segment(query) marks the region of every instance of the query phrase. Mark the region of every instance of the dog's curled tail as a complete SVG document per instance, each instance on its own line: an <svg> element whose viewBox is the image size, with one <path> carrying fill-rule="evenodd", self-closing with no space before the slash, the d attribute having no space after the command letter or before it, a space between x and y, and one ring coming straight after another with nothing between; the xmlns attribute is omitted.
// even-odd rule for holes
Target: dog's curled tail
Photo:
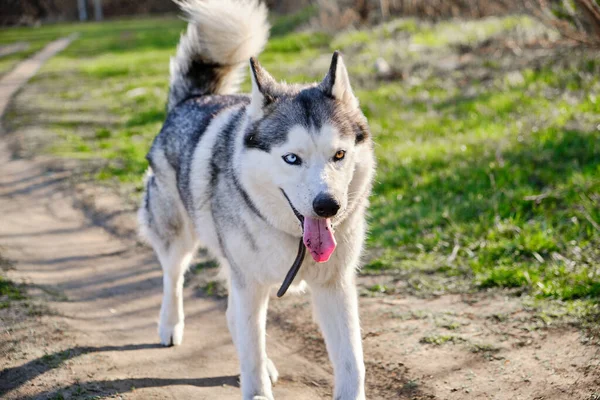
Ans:
<svg viewBox="0 0 600 400"><path fill-rule="evenodd" d="M167 108L170 110L182 101L190 97L214 94L234 94L243 78L243 67L250 57L257 56L263 49L267 41L270 29L267 19L267 9L265 4L259 0L174 0L185 14L188 21L187 31L181 36L176 55L170 61L170 88Z"/></svg>

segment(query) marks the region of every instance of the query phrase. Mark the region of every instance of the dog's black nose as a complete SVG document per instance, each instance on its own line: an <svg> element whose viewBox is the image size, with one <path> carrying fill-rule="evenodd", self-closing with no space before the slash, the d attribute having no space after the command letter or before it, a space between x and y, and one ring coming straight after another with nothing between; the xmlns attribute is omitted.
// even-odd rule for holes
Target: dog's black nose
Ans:
<svg viewBox="0 0 600 400"><path fill-rule="evenodd" d="M339 203L334 197L329 194L325 193L321 193L313 200L313 208L316 214L321 217L328 218L335 216L338 211L340 207Z"/></svg>

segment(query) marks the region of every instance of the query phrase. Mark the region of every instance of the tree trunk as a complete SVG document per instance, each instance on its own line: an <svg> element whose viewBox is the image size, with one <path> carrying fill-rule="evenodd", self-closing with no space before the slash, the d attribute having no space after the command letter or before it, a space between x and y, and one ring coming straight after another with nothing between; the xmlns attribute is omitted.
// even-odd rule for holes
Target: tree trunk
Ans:
<svg viewBox="0 0 600 400"><path fill-rule="evenodd" d="M102 21L103 19L102 0L94 0L94 8L95 20L98 21Z"/></svg>
<svg viewBox="0 0 600 400"><path fill-rule="evenodd" d="M389 13L389 0L380 0L380 5L382 18L385 19L388 17Z"/></svg>
<svg viewBox="0 0 600 400"><path fill-rule="evenodd" d="M87 15L86 0L79 0L77 1L78 5L79 15L79 20L82 21L87 21L88 17Z"/></svg>

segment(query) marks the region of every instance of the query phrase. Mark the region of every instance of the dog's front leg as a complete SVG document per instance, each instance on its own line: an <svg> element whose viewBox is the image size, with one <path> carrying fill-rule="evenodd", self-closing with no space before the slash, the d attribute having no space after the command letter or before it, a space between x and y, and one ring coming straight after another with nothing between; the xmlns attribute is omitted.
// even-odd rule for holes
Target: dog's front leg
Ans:
<svg viewBox="0 0 600 400"><path fill-rule="evenodd" d="M332 286L318 285L311 285L315 316L324 335L327 349L334 368L335 383L334 400L365 400L364 384L365 372L359 321L357 293L353 275Z"/></svg>
<svg viewBox="0 0 600 400"><path fill-rule="evenodd" d="M271 383L267 369L266 340L266 317L268 301L269 288L253 282L238 282L232 280L229 306L234 308L227 311L235 321L230 325L235 331L234 343L237 349L241 372L241 388L244 400L273 399ZM230 314L233 310L233 315Z"/></svg>

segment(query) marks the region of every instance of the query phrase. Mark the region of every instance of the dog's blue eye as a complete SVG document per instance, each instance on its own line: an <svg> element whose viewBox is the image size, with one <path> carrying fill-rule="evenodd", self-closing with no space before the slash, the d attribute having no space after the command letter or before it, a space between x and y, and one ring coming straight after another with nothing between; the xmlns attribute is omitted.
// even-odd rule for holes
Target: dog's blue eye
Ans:
<svg viewBox="0 0 600 400"><path fill-rule="evenodd" d="M282 157L285 162L291 165L300 165L301 163L301 158L296 155L292 153L288 153Z"/></svg>

